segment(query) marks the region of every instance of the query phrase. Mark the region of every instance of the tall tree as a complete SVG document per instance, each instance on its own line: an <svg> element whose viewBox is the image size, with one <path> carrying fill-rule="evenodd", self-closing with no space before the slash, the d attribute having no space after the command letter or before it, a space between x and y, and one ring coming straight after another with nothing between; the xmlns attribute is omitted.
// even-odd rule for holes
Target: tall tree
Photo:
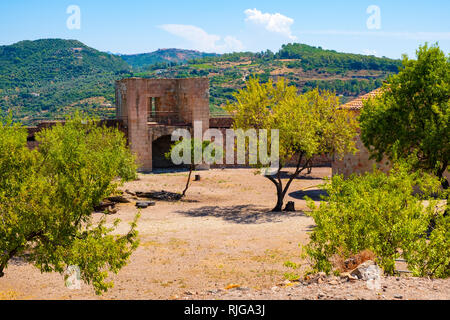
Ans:
<svg viewBox="0 0 450 320"><path fill-rule="evenodd" d="M385 156L391 159L408 157L413 153L416 157L415 168L421 168L429 171L441 178L444 188L448 188L449 182L442 177L449 164L450 152L450 55L445 55L438 45L429 46L425 44L416 51L417 60L413 60L404 55L402 62L403 66L397 75L391 76L385 84L381 95L365 102L360 118L362 132L361 137L363 142L371 152L373 157L379 161Z"/></svg>
<svg viewBox="0 0 450 320"><path fill-rule="evenodd" d="M285 80L281 79L275 84L271 81L261 84L257 78L251 78L247 83L246 87L235 94L236 101L228 104L227 110L234 116L234 129L265 129L270 130L275 129L279 130L279 165L274 174L268 174L264 176L275 185L277 193L277 202L272 211L281 211L284 199L292 182L304 171L311 167L314 156L325 154L342 154L355 151L354 141L357 125L356 120L351 117L347 111L339 109L339 101L335 94L328 91L313 90L304 94L298 95L296 86L288 86ZM294 158L296 162L295 167L284 186L281 174L283 168ZM271 150L272 140L268 138L268 150Z"/></svg>
<svg viewBox="0 0 450 320"><path fill-rule="evenodd" d="M123 134L117 130L98 126L94 121L76 116L64 125L59 124L38 134L39 147L34 150L27 149L27 130L9 119L0 121L0 278L4 275L9 261L14 257L20 257L33 264L42 272L55 272L63 273L68 266L78 266L82 280L93 286L98 294L113 286L112 282L107 282L108 271L116 273L127 263L129 257L138 245L136 226L137 215L127 235L118 235L113 233L119 221L115 221L112 227L106 227L104 218L95 224L92 215L94 206L113 193L122 181L136 178L136 167L133 156L127 147Z"/></svg>

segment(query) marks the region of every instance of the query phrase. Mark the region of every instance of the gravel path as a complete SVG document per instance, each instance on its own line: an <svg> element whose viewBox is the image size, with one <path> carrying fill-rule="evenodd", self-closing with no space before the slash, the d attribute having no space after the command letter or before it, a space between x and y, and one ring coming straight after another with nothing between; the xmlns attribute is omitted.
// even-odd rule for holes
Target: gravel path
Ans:
<svg viewBox="0 0 450 320"><path fill-rule="evenodd" d="M202 299L237 300L241 299L260 300L450 300L450 280L436 279L430 279L407 277L381 277L381 290L373 290L368 288L366 282L362 280L347 281L341 282L342 279L331 277L329 281L309 284L305 283L290 283L277 286L267 290L261 290L257 291L246 288L236 288L228 290L212 290L203 294L193 295L189 293L182 296L181 299Z"/></svg>

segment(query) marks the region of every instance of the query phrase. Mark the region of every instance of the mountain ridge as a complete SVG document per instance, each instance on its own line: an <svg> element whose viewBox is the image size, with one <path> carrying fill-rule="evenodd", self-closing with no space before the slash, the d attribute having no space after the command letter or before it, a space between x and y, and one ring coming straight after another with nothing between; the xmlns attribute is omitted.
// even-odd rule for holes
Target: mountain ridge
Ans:
<svg viewBox="0 0 450 320"><path fill-rule="evenodd" d="M291 85L296 85L301 93L315 88L334 90L341 98L342 102L375 89L391 74L396 72L401 64L400 60L337 52L303 44L286 44L276 53L269 50L257 53L247 52L224 54L214 54L197 51L171 48L157 50L153 52L134 55L117 55L99 51L84 44L77 40L53 39L41 39L33 41L27 40L0 47L0 111L12 111L15 118L30 124L34 118L50 119L64 116L79 110L95 116L107 118L114 117L114 81L126 77L166 78L208 77L210 81L210 103L212 111L222 111L221 107L229 100L233 98L233 93L245 85L245 80L252 76L257 76L263 81L285 77Z"/></svg>
<svg viewBox="0 0 450 320"><path fill-rule="evenodd" d="M174 64L185 63L190 60L212 56L219 56L215 53L209 53L201 52L196 50L192 50L172 48L164 48L152 52L135 54L120 54L119 56L127 63L134 68L144 68L153 65L157 63L170 63Z"/></svg>

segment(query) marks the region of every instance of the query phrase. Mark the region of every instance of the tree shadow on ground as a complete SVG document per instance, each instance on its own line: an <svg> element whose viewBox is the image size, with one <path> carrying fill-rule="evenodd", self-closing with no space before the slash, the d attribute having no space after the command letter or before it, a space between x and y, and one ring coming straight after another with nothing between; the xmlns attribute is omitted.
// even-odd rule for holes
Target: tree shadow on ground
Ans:
<svg viewBox="0 0 450 320"><path fill-rule="evenodd" d="M143 174L152 175L161 175L170 174L185 173L189 173L190 170L189 167L185 167L181 166L182 167L166 168L155 168L150 172L143 172ZM194 171L198 171L200 170L196 170Z"/></svg>
<svg viewBox="0 0 450 320"><path fill-rule="evenodd" d="M301 174L297 177L294 179L303 180L323 180L323 177L317 176L312 174L308 174L304 173L306 174ZM283 179L289 179L291 176L292 172L286 171L281 171L280 173L280 177Z"/></svg>
<svg viewBox="0 0 450 320"><path fill-rule="evenodd" d="M21 257L13 256L8 262L9 265L19 266L23 266L29 264L25 258L26 257Z"/></svg>
<svg viewBox="0 0 450 320"><path fill-rule="evenodd" d="M177 213L192 217L210 217L221 218L226 221L241 224L256 224L280 222L285 218L300 216L305 216L303 212L271 212L266 209L252 205L238 205L236 206L221 207L217 206L207 206L189 210L177 211Z"/></svg>
<svg viewBox="0 0 450 320"><path fill-rule="evenodd" d="M289 196L295 199L303 200L307 197L314 201L323 201L322 197L324 197L328 195L326 191L325 190L317 189L312 189L310 190L301 190L290 193Z"/></svg>

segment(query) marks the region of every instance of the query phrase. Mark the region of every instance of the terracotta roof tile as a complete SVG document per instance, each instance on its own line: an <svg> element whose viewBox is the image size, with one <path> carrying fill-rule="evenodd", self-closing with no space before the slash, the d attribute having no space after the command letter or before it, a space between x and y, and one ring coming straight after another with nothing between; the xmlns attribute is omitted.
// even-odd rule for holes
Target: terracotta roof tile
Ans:
<svg viewBox="0 0 450 320"><path fill-rule="evenodd" d="M363 101L364 101L370 98L378 96L381 92L381 89L383 88L379 88L359 97L341 106L341 108L351 110L358 110L362 108L363 106Z"/></svg>

